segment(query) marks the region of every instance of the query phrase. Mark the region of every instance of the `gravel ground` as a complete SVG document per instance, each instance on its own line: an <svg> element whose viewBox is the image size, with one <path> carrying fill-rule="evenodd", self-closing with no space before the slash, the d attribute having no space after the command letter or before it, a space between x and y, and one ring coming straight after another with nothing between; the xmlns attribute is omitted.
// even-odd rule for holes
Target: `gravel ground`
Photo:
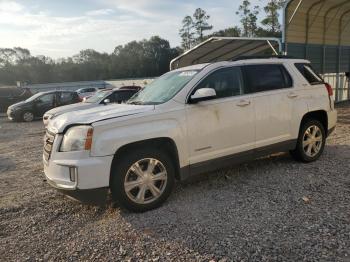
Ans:
<svg viewBox="0 0 350 262"><path fill-rule="evenodd" d="M279 154L237 166L231 169L202 176L200 180L195 182L177 184L175 191L163 207L143 214L132 214L108 202L105 208L83 205L64 197L48 186L44 180L41 161L43 128L41 122L28 123L12 123L0 117L0 261L64 260L163 261L311 261L350 261L350 104L343 104L339 109L339 124L335 133L329 138L325 153L319 161L311 164L302 164L294 162L288 154Z"/></svg>

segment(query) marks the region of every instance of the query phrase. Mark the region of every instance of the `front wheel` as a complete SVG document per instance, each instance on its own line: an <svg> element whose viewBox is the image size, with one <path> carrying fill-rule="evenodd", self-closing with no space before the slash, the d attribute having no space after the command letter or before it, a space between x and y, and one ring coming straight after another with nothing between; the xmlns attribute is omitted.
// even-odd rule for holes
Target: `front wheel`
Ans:
<svg viewBox="0 0 350 262"><path fill-rule="evenodd" d="M119 160L115 162L112 168L111 190L113 199L119 202L124 207L129 210L136 212L144 212L159 207L169 196L173 188L175 180L175 172L173 164L171 160L166 153L156 150L139 150L131 151L122 156Z"/></svg>
<svg viewBox="0 0 350 262"><path fill-rule="evenodd" d="M32 112L28 111L27 111L23 113L22 116L22 120L25 122L32 122L34 119L34 114Z"/></svg>
<svg viewBox="0 0 350 262"><path fill-rule="evenodd" d="M321 156L324 150L326 139L326 135L324 127L320 121L316 120L306 120L302 125L299 135L296 150L291 151L291 155L297 160L307 163L315 161Z"/></svg>

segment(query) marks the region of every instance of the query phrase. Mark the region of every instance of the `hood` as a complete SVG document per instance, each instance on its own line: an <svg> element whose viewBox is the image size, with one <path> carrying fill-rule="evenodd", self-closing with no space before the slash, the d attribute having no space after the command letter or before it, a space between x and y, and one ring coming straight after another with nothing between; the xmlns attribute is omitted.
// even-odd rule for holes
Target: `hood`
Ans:
<svg viewBox="0 0 350 262"><path fill-rule="evenodd" d="M93 108L97 106L99 106L99 104L85 103L75 103L77 104L72 104L64 106L59 107L52 109L45 113L45 115L53 115L57 116L62 114L74 111L83 110Z"/></svg>
<svg viewBox="0 0 350 262"><path fill-rule="evenodd" d="M16 103L10 106L9 105L9 109L13 109L19 107L23 106L21 105L25 105L28 103L26 101L23 101Z"/></svg>
<svg viewBox="0 0 350 262"><path fill-rule="evenodd" d="M48 125L48 129L56 133L62 133L68 126L72 125L87 124L91 124L95 122L114 118L118 118L131 115L140 114L149 111L153 111L156 107L153 105L139 105L117 104L113 104L115 105L101 106L90 109L65 113L51 120Z"/></svg>

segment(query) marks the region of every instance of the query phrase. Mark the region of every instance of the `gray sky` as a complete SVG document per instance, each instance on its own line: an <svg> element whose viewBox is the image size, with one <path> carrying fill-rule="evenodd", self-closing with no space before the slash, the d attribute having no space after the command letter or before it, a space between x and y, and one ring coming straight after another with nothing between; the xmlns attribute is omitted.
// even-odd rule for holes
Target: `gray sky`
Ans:
<svg viewBox="0 0 350 262"><path fill-rule="evenodd" d="M210 22L216 30L239 24L239 17L235 14L241 1L225 0L196 0L192 1L176 0L0 0L0 47L7 47L11 48L17 46L30 49L33 55L43 54L54 58L70 56L77 53L83 49L92 48L101 52L112 52L115 46L134 40L140 40L156 34L170 41L171 45L175 46L180 44L180 38L178 33L183 17L188 14L192 15L197 6L203 8L211 15ZM251 0L253 4L265 5L268 0Z"/></svg>

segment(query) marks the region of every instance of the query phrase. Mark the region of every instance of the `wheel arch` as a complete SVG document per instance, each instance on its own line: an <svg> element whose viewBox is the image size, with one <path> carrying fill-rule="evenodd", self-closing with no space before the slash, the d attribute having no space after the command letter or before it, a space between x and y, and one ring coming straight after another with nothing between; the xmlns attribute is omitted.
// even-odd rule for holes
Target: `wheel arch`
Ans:
<svg viewBox="0 0 350 262"><path fill-rule="evenodd" d="M173 160L175 171L175 178L180 181L180 164L178 150L177 146L174 140L168 137L158 137L160 138L155 138L143 140L138 141L123 145L115 152L111 167L111 171L110 180L111 182L112 174L112 170L113 166L118 160L120 156L129 152L136 149L148 147L155 148L159 149L167 153L174 161Z"/></svg>
<svg viewBox="0 0 350 262"><path fill-rule="evenodd" d="M323 126L325 130L326 136L328 136L328 115L326 111L324 110L315 110L317 111L312 111L305 114L302 119L301 122L299 130L301 130L302 126L306 121L311 119L320 121Z"/></svg>

